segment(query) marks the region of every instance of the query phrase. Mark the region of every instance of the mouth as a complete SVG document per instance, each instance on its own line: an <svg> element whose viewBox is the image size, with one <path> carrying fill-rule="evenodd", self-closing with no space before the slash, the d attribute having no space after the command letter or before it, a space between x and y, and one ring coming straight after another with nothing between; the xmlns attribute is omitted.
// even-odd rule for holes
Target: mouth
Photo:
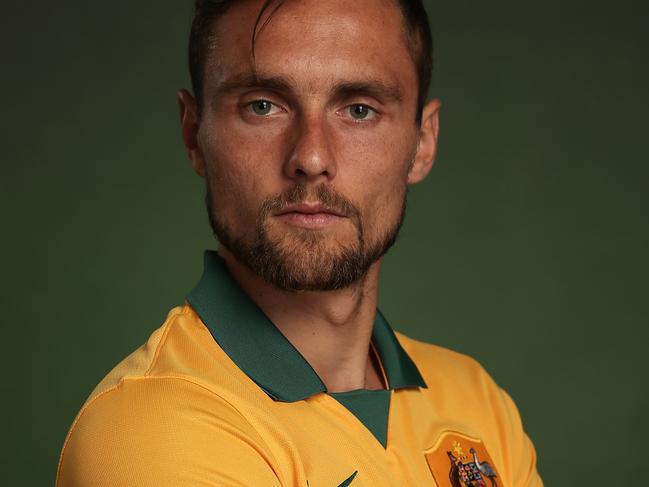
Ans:
<svg viewBox="0 0 649 487"><path fill-rule="evenodd" d="M313 204L304 203L296 205L291 205L274 214L275 217L284 223L294 226L310 229L322 229L339 222L346 218L344 214L330 207L320 204Z"/></svg>

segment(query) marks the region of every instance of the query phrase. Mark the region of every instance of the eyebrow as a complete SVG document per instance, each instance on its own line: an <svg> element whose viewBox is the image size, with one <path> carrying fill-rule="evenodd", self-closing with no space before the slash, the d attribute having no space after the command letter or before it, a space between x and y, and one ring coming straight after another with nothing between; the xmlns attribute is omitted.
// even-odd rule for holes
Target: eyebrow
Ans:
<svg viewBox="0 0 649 487"><path fill-rule="evenodd" d="M334 85L330 91L334 98L343 98L358 95L367 95L388 102L399 102L403 100L403 95L398 86L379 79L370 78L368 79L350 80L342 81ZM293 85L290 79L282 77L262 76L252 73L244 73L242 74L234 75L219 83L215 91L216 96L227 94L238 90L255 88L264 89L281 93L289 93L294 92Z"/></svg>
<svg viewBox="0 0 649 487"><path fill-rule="evenodd" d="M342 82L334 87L333 91L336 97L342 98L355 95L368 95L383 101L400 102L403 98L401 91L397 85L390 84L378 79Z"/></svg>
<svg viewBox="0 0 649 487"><path fill-rule="evenodd" d="M215 95L221 95L242 89L254 88L265 89L282 92L286 92L291 91L291 82L285 78L279 77L262 77L252 73L245 73L243 74L234 75L219 83L215 91Z"/></svg>

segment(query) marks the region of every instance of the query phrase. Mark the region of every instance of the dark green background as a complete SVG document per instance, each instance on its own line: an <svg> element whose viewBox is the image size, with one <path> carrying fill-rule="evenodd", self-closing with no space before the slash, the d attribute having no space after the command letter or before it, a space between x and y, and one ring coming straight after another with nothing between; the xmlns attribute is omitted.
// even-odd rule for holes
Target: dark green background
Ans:
<svg viewBox="0 0 649 487"><path fill-rule="evenodd" d="M538 451L540 472L549 486L642 484L648 425L648 230L648 14L647 1L546 1L542 2L445 0L428 4L436 35L436 68L432 92L443 100L440 152L430 178L410 192L408 215L400 240L385 262L380 304L393 325L408 334L476 356L515 399ZM215 246L204 215L202 183L188 167L179 137L175 91L187 84L185 49L191 15L191 1L115 1L107 2L12 2L2 8L2 177L0 182L2 227L3 395L3 485L52 485L60 449L70 423L91 389L119 360L142 343L200 276L202 249Z"/></svg>

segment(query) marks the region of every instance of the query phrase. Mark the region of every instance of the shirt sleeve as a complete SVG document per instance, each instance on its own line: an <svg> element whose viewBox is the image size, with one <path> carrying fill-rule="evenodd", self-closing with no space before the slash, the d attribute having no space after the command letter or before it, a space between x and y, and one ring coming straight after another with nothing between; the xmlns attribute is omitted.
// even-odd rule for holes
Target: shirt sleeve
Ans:
<svg viewBox="0 0 649 487"><path fill-rule="evenodd" d="M520 487L543 487L543 483L536 467L536 451L530 439L524 430L520 414L514 402L508 394L502 389L498 388L502 405L502 409L505 413L499 422L507 433L509 449L508 454L510 459L511 473L513 480L513 486Z"/></svg>
<svg viewBox="0 0 649 487"><path fill-rule="evenodd" d="M119 385L93 398L83 407L68 433L60 459L56 486L61 487L112 487L125 486L158 487L203 487L260 485L274 487L282 485L273 465L273 458L262 438L241 414L225 400L198 384L182 378L143 377L123 380Z"/></svg>

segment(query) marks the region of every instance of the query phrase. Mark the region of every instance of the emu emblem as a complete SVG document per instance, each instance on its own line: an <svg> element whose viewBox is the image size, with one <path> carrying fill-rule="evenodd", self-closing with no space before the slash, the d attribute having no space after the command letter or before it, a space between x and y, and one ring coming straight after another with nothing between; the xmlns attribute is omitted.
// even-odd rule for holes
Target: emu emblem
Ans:
<svg viewBox="0 0 649 487"><path fill-rule="evenodd" d="M424 452L430 469L439 487L503 487L501 483L493 462L481 441L463 434L454 432L444 432L434 447Z"/></svg>

